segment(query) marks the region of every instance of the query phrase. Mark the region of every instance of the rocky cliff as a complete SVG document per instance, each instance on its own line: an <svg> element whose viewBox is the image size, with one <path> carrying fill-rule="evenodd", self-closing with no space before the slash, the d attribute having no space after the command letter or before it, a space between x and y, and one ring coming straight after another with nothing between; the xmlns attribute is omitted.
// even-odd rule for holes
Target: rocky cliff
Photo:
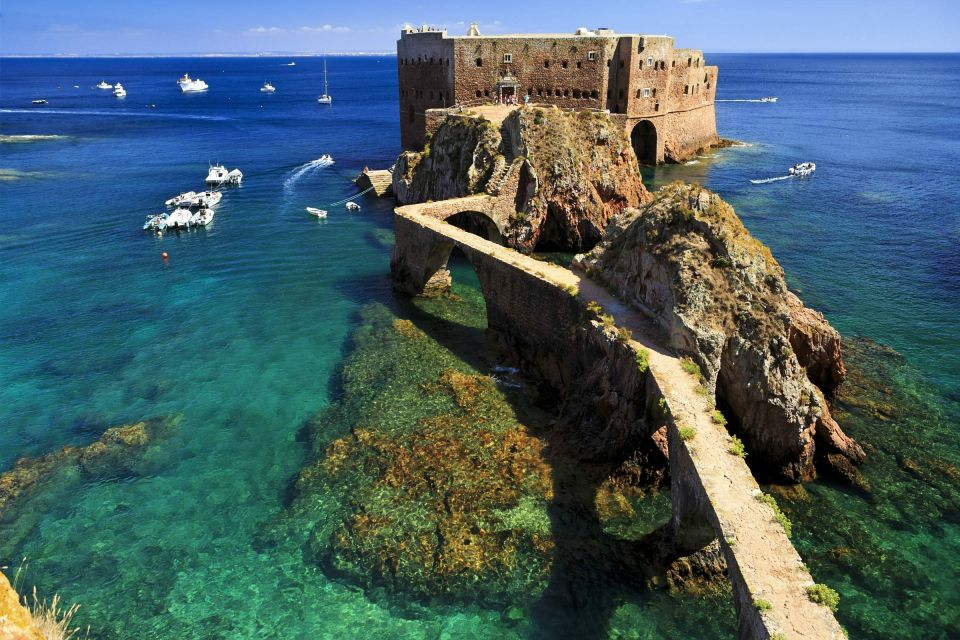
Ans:
<svg viewBox="0 0 960 640"><path fill-rule="evenodd" d="M605 114L590 112L569 113L556 109L523 108L514 110L498 125L484 119L465 115L450 115L433 136L423 153L407 152L400 156L394 174L394 192L401 205L485 193L513 200L510 217L500 222L506 244L524 252L536 249L587 250L600 240L610 219L628 207L639 206L651 197L642 184L637 161L621 124ZM518 184L511 194L504 192L505 185Z"/></svg>
<svg viewBox="0 0 960 640"><path fill-rule="evenodd" d="M814 478L817 464L854 480L857 475L855 466L864 460L864 450L843 432L831 416L823 392L831 393L844 376L839 336L821 315L806 308L787 289L782 270L767 248L749 234L731 207L718 196L698 186L675 183L661 189L647 206L623 212L607 230L604 240L589 254L578 256L575 263L616 293L620 298L646 313L664 330L670 346L690 356L699 367L705 388L713 395L747 445L754 468L773 477L796 481Z"/></svg>

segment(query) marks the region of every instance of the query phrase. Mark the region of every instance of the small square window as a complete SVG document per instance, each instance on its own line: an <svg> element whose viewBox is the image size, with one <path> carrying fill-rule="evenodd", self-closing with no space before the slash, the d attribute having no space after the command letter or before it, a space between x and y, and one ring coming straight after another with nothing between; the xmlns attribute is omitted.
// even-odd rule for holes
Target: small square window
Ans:
<svg viewBox="0 0 960 640"><path fill-rule="evenodd" d="M596 51L589 51L587 54L587 60L592 61L596 60Z"/></svg>
<svg viewBox="0 0 960 640"><path fill-rule="evenodd" d="M645 98L649 98L651 94L651 92L649 88L644 88L642 91L642 96Z"/></svg>
<svg viewBox="0 0 960 640"><path fill-rule="evenodd" d="M651 57L647 59L647 65L649 66L653 66L654 61L652 57Z"/></svg>
<svg viewBox="0 0 960 640"><path fill-rule="evenodd" d="M503 62L506 63L512 63L512 54L510 53L506 53L504 54L503 55Z"/></svg>

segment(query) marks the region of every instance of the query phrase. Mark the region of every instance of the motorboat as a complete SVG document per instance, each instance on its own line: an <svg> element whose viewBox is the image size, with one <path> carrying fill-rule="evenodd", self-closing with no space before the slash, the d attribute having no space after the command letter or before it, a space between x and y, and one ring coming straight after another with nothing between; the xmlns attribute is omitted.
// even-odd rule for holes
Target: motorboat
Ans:
<svg viewBox="0 0 960 640"><path fill-rule="evenodd" d="M238 185L242 183L243 173L238 169L228 171L224 165L214 165L209 168L208 175L206 179L206 184L218 185L227 184L234 185Z"/></svg>
<svg viewBox="0 0 960 640"><path fill-rule="evenodd" d="M208 87L207 83L199 78L195 79L191 79L189 74L185 74L177 81L182 93L193 92L199 92L206 91Z"/></svg>
<svg viewBox="0 0 960 640"><path fill-rule="evenodd" d="M104 80L100 82L100 83L96 85L96 88L103 90L108 90L113 88L113 85L109 83Z"/></svg>
<svg viewBox="0 0 960 640"><path fill-rule="evenodd" d="M214 210L207 208L201 208L191 217L191 224L194 226L206 226L212 222L214 214Z"/></svg>
<svg viewBox="0 0 960 640"><path fill-rule="evenodd" d="M295 61L291 61L285 66L296 66L296 62Z"/></svg>
<svg viewBox="0 0 960 640"><path fill-rule="evenodd" d="M161 213L159 214L154 214L148 215L143 227L144 230L156 231L161 232L166 229L167 225L168 213Z"/></svg>
<svg viewBox="0 0 960 640"><path fill-rule="evenodd" d="M208 191L210 190L197 194L195 199L196 205L202 208L211 208L217 205L222 200L222 194L218 191Z"/></svg>
<svg viewBox="0 0 960 640"><path fill-rule="evenodd" d="M228 174L227 178L227 183L233 185L237 185L241 184L243 177L243 173L238 169L232 169Z"/></svg>
<svg viewBox="0 0 960 640"><path fill-rule="evenodd" d="M313 207L306 207L306 211L311 215L315 216L319 219L323 219L327 218L328 212L325 210Z"/></svg>
<svg viewBox="0 0 960 640"><path fill-rule="evenodd" d="M120 82L119 82L114 85L113 95L120 98L126 97L127 93L124 88Z"/></svg>
<svg viewBox="0 0 960 640"><path fill-rule="evenodd" d="M265 84L260 88L260 92L267 93L273 93L277 90L276 89L271 83L267 82L265 82Z"/></svg>
<svg viewBox="0 0 960 640"><path fill-rule="evenodd" d="M36 99L31 101L32 104L37 105L45 105L49 102L45 99Z"/></svg>
<svg viewBox="0 0 960 640"><path fill-rule="evenodd" d="M362 208L357 203L353 202L347 202L346 205L346 209L351 212L355 212L360 210Z"/></svg>
<svg viewBox="0 0 960 640"><path fill-rule="evenodd" d="M195 200L197 193L193 191L189 191L180 194L170 199L165 202L166 206L171 207L178 207L187 202L191 202Z"/></svg>
<svg viewBox="0 0 960 640"><path fill-rule="evenodd" d="M789 175L794 176L807 176L813 174L816 170L816 165L812 162L802 162L790 167L788 170Z"/></svg>
<svg viewBox="0 0 960 640"><path fill-rule="evenodd" d="M190 226L193 214L189 209L179 208L167 216L166 222L166 226L170 228L178 228L185 229Z"/></svg>
<svg viewBox="0 0 960 640"><path fill-rule="evenodd" d="M761 97L760 102L769 103L775 103L778 101L778 97L774 96Z"/></svg>
<svg viewBox="0 0 960 640"><path fill-rule="evenodd" d="M324 57L324 94L318 97L318 103L323 104L332 105L332 96L329 95L328 83L327 78L327 72L326 57Z"/></svg>
<svg viewBox="0 0 960 640"><path fill-rule="evenodd" d="M332 164L334 161L331 155L329 154L324 154L319 158L318 163L327 164Z"/></svg>

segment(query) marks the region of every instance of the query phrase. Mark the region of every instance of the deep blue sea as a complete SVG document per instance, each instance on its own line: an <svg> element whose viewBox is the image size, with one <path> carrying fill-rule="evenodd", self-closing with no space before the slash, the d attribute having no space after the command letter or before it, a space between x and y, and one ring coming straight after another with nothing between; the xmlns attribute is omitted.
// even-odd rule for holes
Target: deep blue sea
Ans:
<svg viewBox="0 0 960 640"><path fill-rule="evenodd" d="M28 559L27 583L82 605L77 618L96 638L460 638L544 637L541 629L476 605L400 612L348 582L330 578L297 548L264 549L257 536L283 513L290 482L307 459L301 428L342 393L338 372L372 303L392 304L388 275L392 202L364 196L360 214L333 206L326 222L307 216L304 206L325 206L357 193L351 180L364 166L387 167L400 151L395 58L337 57L328 60L332 107L320 106L323 60L263 58L147 59L0 59L0 394L0 472L20 459L94 441L108 427L158 416L181 416L174 432L149 448L136 473L60 483L22 506L15 521L0 525L0 566ZM648 187L676 179L701 182L731 202L751 232L770 246L805 303L820 309L851 342L850 366L868 379L838 409L847 430L868 444L868 494L820 481L784 498L798 547L817 579L836 587L844 598L837 616L856 638L960 637L960 337L960 128L960 55L707 55L719 67L718 98L732 100L778 95L779 103L723 102L717 105L720 135L744 142L683 165L644 170ZM244 170L243 186L226 189L212 226L158 238L141 231L143 219L176 193L201 187L210 161ZM631 604L606 635L619 638L688 637L698 600L662 597ZM802 160L817 162L816 176L754 184ZM174 82L185 71L210 83L207 93L182 96ZM702 637L725 637L730 627L697 622ZM94 87L103 79L125 85L126 99ZM298 170L324 153L334 156L332 167ZM258 92L265 80L278 88L272 96ZM24 141L25 135L56 135L56 139Z"/></svg>

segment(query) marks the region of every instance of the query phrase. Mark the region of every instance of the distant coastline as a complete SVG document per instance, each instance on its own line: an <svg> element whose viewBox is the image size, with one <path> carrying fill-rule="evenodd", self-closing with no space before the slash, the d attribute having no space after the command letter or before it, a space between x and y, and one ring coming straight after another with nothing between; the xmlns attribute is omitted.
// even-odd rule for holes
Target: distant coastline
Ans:
<svg viewBox="0 0 960 640"><path fill-rule="evenodd" d="M170 53L166 54L152 53L83 54L0 54L0 58L37 59L85 59L108 58L128 59L135 58L154 58L158 59L167 58L286 58L293 57L297 58L314 57L359 57L363 56L374 57L396 57L396 52L378 51L354 51L352 52L270 52L248 53Z"/></svg>

